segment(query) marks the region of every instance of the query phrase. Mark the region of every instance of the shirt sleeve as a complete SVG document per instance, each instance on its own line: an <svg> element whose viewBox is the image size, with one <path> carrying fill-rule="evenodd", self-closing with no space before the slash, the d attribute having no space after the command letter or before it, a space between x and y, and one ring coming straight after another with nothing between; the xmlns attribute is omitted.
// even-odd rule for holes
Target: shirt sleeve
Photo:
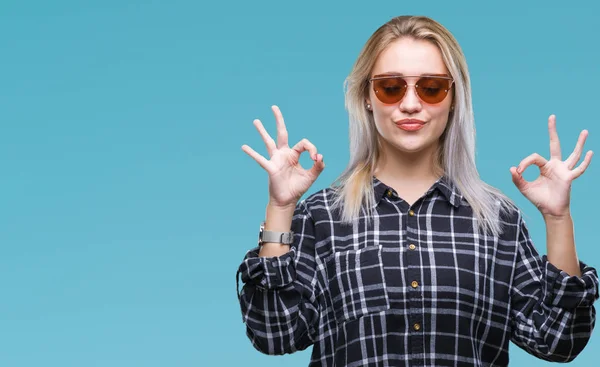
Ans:
<svg viewBox="0 0 600 367"><path fill-rule="evenodd" d="M315 224L303 200L296 207L292 221L292 230L294 234L294 240L289 252L278 257L258 257L259 246L248 251L236 274L236 281L239 282L240 275L244 285L238 297L240 303L243 321L246 325L246 333L255 348L265 354L278 355L305 349L317 340L322 294L318 287L315 254Z"/></svg>
<svg viewBox="0 0 600 367"><path fill-rule="evenodd" d="M529 235L527 226L519 214L517 242L516 264L511 292L511 323L512 329L511 340L522 349L541 359L557 362L570 362L581 352L588 342L595 324L595 310L593 303L598 297L598 277L595 269L580 262L581 277L568 275L550 263L545 255L541 257L536 250Z"/></svg>

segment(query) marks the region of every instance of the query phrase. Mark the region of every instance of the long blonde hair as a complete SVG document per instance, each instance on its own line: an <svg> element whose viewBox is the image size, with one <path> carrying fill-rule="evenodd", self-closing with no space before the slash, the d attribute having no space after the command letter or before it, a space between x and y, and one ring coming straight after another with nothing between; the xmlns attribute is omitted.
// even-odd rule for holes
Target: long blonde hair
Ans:
<svg viewBox="0 0 600 367"><path fill-rule="evenodd" d="M479 230L498 236L502 231L499 213L515 207L514 203L500 191L482 181L477 170L475 162L475 133L469 73L464 55L457 41L447 29L437 22L429 18L421 16L400 16L392 19L376 30L363 47L349 75L344 82L346 108L349 114L350 158L349 164L333 185L336 193L332 207L340 209L342 222L350 223L361 215L361 208L365 208L367 220L371 220L375 203L374 199L373 180L374 169L381 153L378 135L372 115L365 109L365 101L368 94L369 78L378 55L389 45L397 39L405 37L432 42L440 49L444 62L455 82L454 97L454 109L450 114L446 129L442 135L436 157L446 176L454 183L473 210Z"/></svg>

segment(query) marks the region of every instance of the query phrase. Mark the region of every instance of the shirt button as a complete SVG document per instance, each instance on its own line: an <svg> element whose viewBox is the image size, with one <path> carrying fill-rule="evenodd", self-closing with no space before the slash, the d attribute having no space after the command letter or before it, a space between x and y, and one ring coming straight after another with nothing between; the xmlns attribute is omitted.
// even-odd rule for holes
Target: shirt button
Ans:
<svg viewBox="0 0 600 367"><path fill-rule="evenodd" d="M411 244L407 247L411 250L415 250L416 248L417 247L413 244Z"/></svg>
<svg viewBox="0 0 600 367"><path fill-rule="evenodd" d="M413 210L409 210L408 214L411 216L414 216L414 211Z"/></svg>
<svg viewBox="0 0 600 367"><path fill-rule="evenodd" d="M392 197L393 194L391 190L387 190L387 195L388 197Z"/></svg>
<svg viewBox="0 0 600 367"><path fill-rule="evenodd" d="M417 288L419 284L418 283L417 281L412 281L411 285L413 288Z"/></svg>
<svg viewBox="0 0 600 367"><path fill-rule="evenodd" d="M415 323L413 326L413 327L415 331L419 331L421 327L419 323Z"/></svg>

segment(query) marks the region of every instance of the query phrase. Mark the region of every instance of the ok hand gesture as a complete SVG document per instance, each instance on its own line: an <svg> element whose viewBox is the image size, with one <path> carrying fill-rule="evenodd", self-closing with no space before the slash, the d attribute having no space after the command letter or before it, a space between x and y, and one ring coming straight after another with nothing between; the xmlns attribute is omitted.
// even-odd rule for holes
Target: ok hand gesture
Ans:
<svg viewBox="0 0 600 367"><path fill-rule="evenodd" d="M277 129L277 145L267 132L259 120L254 120L254 124L261 136L266 146L270 159L268 160L247 145L242 145L242 150L254 159L269 174L269 204L278 207L286 207L295 206L300 198L311 186L325 167L322 155L317 153L317 148L306 139L302 139L291 149L288 144L288 135L282 114L277 106L271 106L276 119ZM299 163L300 154L307 150L314 162L312 167L306 171Z"/></svg>
<svg viewBox="0 0 600 367"><path fill-rule="evenodd" d="M582 163L575 167L582 155L584 144L588 134L587 129L581 132L574 150L566 160L562 161L560 144L556 128L556 116L550 115L548 124L550 139L550 161L535 153L522 160L518 166L510 169L514 183L524 196L530 200L541 212L545 218L555 218L569 215L570 207L570 192L572 181L584 173L591 161L592 151L587 152ZM526 181L522 175L526 168L533 164L540 168L540 176L535 180L531 182Z"/></svg>

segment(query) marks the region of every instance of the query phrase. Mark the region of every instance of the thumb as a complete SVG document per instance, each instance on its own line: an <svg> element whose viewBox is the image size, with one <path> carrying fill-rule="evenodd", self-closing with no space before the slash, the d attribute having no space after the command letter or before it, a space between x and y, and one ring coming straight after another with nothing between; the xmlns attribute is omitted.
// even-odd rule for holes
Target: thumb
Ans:
<svg viewBox="0 0 600 367"><path fill-rule="evenodd" d="M324 169L325 165L324 163L322 154L317 154L317 157L313 164L313 165L310 170L311 175L316 178Z"/></svg>
<svg viewBox="0 0 600 367"><path fill-rule="evenodd" d="M511 167L510 170L512 178L512 180L516 187L521 191L523 190L527 182L526 181L517 171L516 167Z"/></svg>

